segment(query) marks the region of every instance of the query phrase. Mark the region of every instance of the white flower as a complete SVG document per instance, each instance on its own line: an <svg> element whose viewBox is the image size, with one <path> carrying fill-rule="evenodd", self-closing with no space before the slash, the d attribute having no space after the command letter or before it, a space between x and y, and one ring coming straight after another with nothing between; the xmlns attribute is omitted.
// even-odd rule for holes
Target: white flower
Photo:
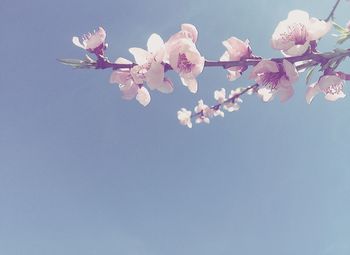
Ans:
<svg viewBox="0 0 350 255"><path fill-rule="evenodd" d="M105 30L101 27L100 26L96 32L95 30L93 34L89 33L87 35L83 35L82 40L82 42L80 42L79 38L75 36L72 38L72 42L77 46L81 48L89 51L92 52L99 48L102 48L99 50L103 50L103 48L105 45L106 34Z"/></svg>
<svg viewBox="0 0 350 255"><path fill-rule="evenodd" d="M197 105L194 110L197 115L196 119L196 123L204 123L202 122L209 124L210 122L209 116L210 118L213 114L213 111L210 107L205 104L204 104L203 100L199 100Z"/></svg>
<svg viewBox="0 0 350 255"><path fill-rule="evenodd" d="M229 112L238 111L240 109L240 105L237 103L242 103L243 101L240 97L236 97L233 102L231 99L229 102L224 103L223 108ZM233 98L234 97L240 93L241 93L242 89L240 88L236 88L238 89L232 90L231 91L229 95L229 98Z"/></svg>
<svg viewBox="0 0 350 255"><path fill-rule="evenodd" d="M147 89L142 86L143 80L142 68L138 66L134 66L134 67L130 69L124 68L113 71L110 78L110 83L115 83L119 84L119 88L123 95L122 98L127 100L131 100L135 98L138 102L144 106L147 106L150 102L151 98L149 93ZM122 58L118 58L116 62L118 64L132 64L129 60Z"/></svg>
<svg viewBox="0 0 350 255"><path fill-rule="evenodd" d="M308 104L310 104L315 96L319 93L324 93L325 97L326 100L331 101L335 101L346 96L343 90L344 88L344 82L341 78L336 75L324 75L317 82L310 85L306 93L306 100Z"/></svg>
<svg viewBox="0 0 350 255"><path fill-rule="evenodd" d="M156 89L163 93L171 93L173 90L173 86L172 82L168 79L164 77L164 67L163 63L165 54L165 48L164 43L162 39L159 35L154 33L149 38L147 44L147 51L141 48L129 48L130 53L134 56L136 62L139 67L138 68L137 73L142 74L142 81L141 83L146 82L151 90Z"/></svg>
<svg viewBox="0 0 350 255"><path fill-rule="evenodd" d="M282 50L283 53L288 56L296 56L301 55L307 51L310 45L310 41L315 41L319 39L329 32L332 27L332 23L323 21L316 18L311 18L307 12L299 10L294 10L289 13L287 19L280 22L273 33L271 42L274 49Z"/></svg>
<svg viewBox="0 0 350 255"><path fill-rule="evenodd" d="M198 88L198 84L196 78L203 70L205 59L200 54L195 44L198 36L198 32L194 26L190 24L182 24L181 31L170 37L170 38L165 44L166 54L166 58L168 62L174 71L178 73L184 86L187 86L191 93L196 93Z"/></svg>
<svg viewBox="0 0 350 255"><path fill-rule="evenodd" d="M192 112L187 110L188 109L182 108L181 109L181 110L177 112L177 117L180 122L180 124L185 125L190 128L192 128L191 117Z"/></svg>

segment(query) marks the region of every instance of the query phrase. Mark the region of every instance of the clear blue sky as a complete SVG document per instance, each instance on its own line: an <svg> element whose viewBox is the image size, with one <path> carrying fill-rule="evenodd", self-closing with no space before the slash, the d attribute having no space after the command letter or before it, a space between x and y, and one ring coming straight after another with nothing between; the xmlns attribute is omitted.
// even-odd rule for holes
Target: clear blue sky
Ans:
<svg viewBox="0 0 350 255"><path fill-rule="evenodd" d="M180 107L192 108L201 97L210 104L214 89L250 85L244 78L234 83L227 82L225 70L208 69L199 78L199 93L191 95L174 74L170 74L175 84L175 92L169 96L153 92L150 107L144 108L135 101L123 101L118 88L108 83L110 71L73 70L56 62L56 58L80 58L85 53L71 43L71 38L101 26L107 30L108 56L113 60L119 57L131 58L128 47L145 47L150 33L157 32L165 39L178 30L181 23L194 23L199 31L198 49L209 59L218 59L224 51L221 41L233 35L242 39L249 38L255 54L267 57L281 55L269 47L269 39L278 22L286 17L290 10L298 8L308 11L313 16L322 18L327 16L335 0L253 1L184 1L126 1L112 0L88 1L0 0L1 51L0 76L0 255L228 255L350 255L350 127L349 98L333 103L325 102L320 95L309 107L304 100L305 84L302 77L296 85L296 96L285 105L275 101L266 105L254 97L246 98L240 111L215 119L211 125L196 125L191 130L177 124L176 112ZM338 23L343 24L349 19L350 5L343 0L336 14ZM335 39L322 40L321 50L333 49Z"/></svg>

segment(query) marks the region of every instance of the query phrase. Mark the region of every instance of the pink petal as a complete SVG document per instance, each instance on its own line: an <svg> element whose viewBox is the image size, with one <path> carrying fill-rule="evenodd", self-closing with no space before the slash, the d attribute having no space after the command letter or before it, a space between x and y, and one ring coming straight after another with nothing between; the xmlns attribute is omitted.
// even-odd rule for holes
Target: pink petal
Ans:
<svg viewBox="0 0 350 255"><path fill-rule="evenodd" d="M223 45L226 47L228 52L230 56L230 60L234 61L235 60L240 60L240 58L248 54L249 53L248 48L248 44L235 37L231 37L225 41L223 41Z"/></svg>
<svg viewBox="0 0 350 255"><path fill-rule="evenodd" d="M241 73L238 71L233 71L228 69L227 72L228 70L228 74L227 76L229 81L233 81L237 79L241 76Z"/></svg>
<svg viewBox="0 0 350 255"><path fill-rule="evenodd" d="M149 87L153 90L153 89L157 89L158 87L162 86L164 78L164 67L162 64L154 62L155 63L152 63L150 68L147 72L145 76L146 76L146 81Z"/></svg>
<svg viewBox="0 0 350 255"><path fill-rule="evenodd" d="M139 87L135 84L130 85L132 86L120 86L120 89L123 95L122 98L127 100L131 100L132 99L137 95Z"/></svg>
<svg viewBox="0 0 350 255"><path fill-rule="evenodd" d="M73 44L83 49L86 49L86 46L81 43L78 37L77 38L76 36L72 38L72 40Z"/></svg>
<svg viewBox="0 0 350 255"><path fill-rule="evenodd" d="M142 88L139 88L137 93L136 100L141 104L144 106L146 106L150 103L151 99L150 95L148 91L145 87L140 87Z"/></svg>
<svg viewBox="0 0 350 255"><path fill-rule="evenodd" d="M274 96L274 93L270 90L272 89L270 89L263 87L258 90L258 94L262 99L264 102L268 102L272 100Z"/></svg>
<svg viewBox="0 0 350 255"><path fill-rule="evenodd" d="M280 88L278 91L278 92L280 99L281 102L285 102L292 97L294 93L294 89L290 86L287 88Z"/></svg>
<svg viewBox="0 0 350 255"><path fill-rule="evenodd" d="M110 83L116 83L124 85L130 85L130 84L132 81L130 76L130 72L129 71L117 70L115 71L113 71L110 77Z"/></svg>
<svg viewBox="0 0 350 255"><path fill-rule="evenodd" d="M318 85L322 91L326 90L327 89L331 86L343 83L343 80L339 77L335 75L325 75L321 77L318 82Z"/></svg>
<svg viewBox="0 0 350 255"><path fill-rule="evenodd" d="M307 41L302 45L295 45L287 49L282 51L282 53L286 56L299 56L304 54L308 49L310 45L310 43L311 42Z"/></svg>
<svg viewBox="0 0 350 255"><path fill-rule="evenodd" d="M148 52L155 53L163 48L164 48L164 42L160 36L158 34L154 33L149 37L147 44L147 46Z"/></svg>
<svg viewBox="0 0 350 255"><path fill-rule="evenodd" d="M290 82L293 83L298 80L298 73L294 64L293 64L288 61L284 59L283 62L283 66L287 76Z"/></svg>
<svg viewBox="0 0 350 255"><path fill-rule="evenodd" d="M311 40L318 40L330 31L332 27L332 23L331 21L327 22L319 20L315 18L311 18L309 22L309 24L307 28L309 36L308 39Z"/></svg>
<svg viewBox="0 0 350 255"><path fill-rule="evenodd" d="M134 57L137 64L140 65L146 64L148 61L149 56L150 58L150 53L147 51L143 49L139 48L130 48L129 51Z"/></svg>
<svg viewBox="0 0 350 255"><path fill-rule="evenodd" d="M261 60L253 69L250 75L250 79L254 79L258 77L258 74L264 73L275 72L279 72L278 65L276 62L269 60Z"/></svg>
<svg viewBox="0 0 350 255"><path fill-rule="evenodd" d="M174 89L173 84L168 78L164 78L163 84L159 87L158 86L158 91L160 91L160 92L168 94L173 92Z"/></svg>
<svg viewBox="0 0 350 255"><path fill-rule="evenodd" d="M124 58L120 57L114 62L117 64L132 64L132 62Z"/></svg>
<svg viewBox="0 0 350 255"><path fill-rule="evenodd" d="M92 49L92 50L98 47L105 42L106 37L106 33L104 29L102 27L98 27L100 28L86 41L86 48L88 49Z"/></svg>
<svg viewBox="0 0 350 255"><path fill-rule="evenodd" d="M198 32L195 26L191 24L182 24L181 26L181 30L186 31L190 34L190 37L194 43L196 43L198 36Z"/></svg>
<svg viewBox="0 0 350 255"><path fill-rule="evenodd" d="M347 97L346 96L341 90L340 92L336 94L332 94L328 93L325 95L325 99L329 101L335 101L341 98Z"/></svg>
<svg viewBox="0 0 350 255"><path fill-rule="evenodd" d="M190 91L190 92L195 93L196 93L198 88L198 84L196 80L197 79L188 79L181 77L181 80L184 85L187 86Z"/></svg>
<svg viewBox="0 0 350 255"><path fill-rule="evenodd" d="M308 88L306 92L306 95L305 95L307 103L310 104L311 104L312 101L315 96L320 92L320 89L317 84L316 86L317 83L312 83L314 84L311 84Z"/></svg>

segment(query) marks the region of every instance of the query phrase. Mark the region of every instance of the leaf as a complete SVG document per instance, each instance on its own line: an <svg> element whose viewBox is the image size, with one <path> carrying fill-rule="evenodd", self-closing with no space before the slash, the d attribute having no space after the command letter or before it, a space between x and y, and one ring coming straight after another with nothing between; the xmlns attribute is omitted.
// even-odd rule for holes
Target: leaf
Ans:
<svg viewBox="0 0 350 255"><path fill-rule="evenodd" d="M347 34L342 34L340 35L338 41L337 39L337 44L341 44L345 42L346 40L350 39L350 33L345 33Z"/></svg>
<svg viewBox="0 0 350 255"><path fill-rule="evenodd" d="M95 63L92 62L92 63L88 60L86 61L78 59L57 59L59 62L65 65L68 65L74 68L80 68L84 69L95 68Z"/></svg>
<svg viewBox="0 0 350 255"><path fill-rule="evenodd" d="M306 78L306 84L309 84L312 77L312 75L316 67L317 66L314 66L308 69L310 70L307 71Z"/></svg>
<svg viewBox="0 0 350 255"><path fill-rule="evenodd" d="M349 31L345 28L341 26L334 22L333 21L333 25L336 30L340 33L342 33L340 34L345 33Z"/></svg>

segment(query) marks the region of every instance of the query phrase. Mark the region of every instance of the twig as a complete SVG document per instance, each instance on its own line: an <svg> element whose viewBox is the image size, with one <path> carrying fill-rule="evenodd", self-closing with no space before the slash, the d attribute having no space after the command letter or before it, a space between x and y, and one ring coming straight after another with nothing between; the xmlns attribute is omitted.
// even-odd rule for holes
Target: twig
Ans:
<svg viewBox="0 0 350 255"><path fill-rule="evenodd" d="M331 18L333 21L334 15L334 13L337 7L340 2L340 0L337 0L330 13L326 19L324 21L328 22Z"/></svg>

